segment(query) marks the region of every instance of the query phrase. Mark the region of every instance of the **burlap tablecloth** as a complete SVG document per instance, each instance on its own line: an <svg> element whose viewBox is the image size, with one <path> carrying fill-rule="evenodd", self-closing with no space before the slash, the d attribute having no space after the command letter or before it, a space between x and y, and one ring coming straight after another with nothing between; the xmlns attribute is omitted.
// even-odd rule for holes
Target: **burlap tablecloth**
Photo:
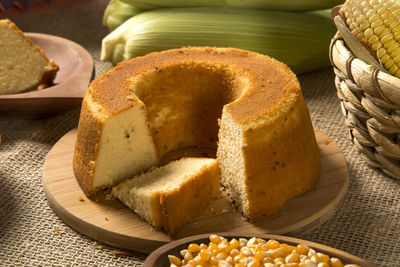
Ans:
<svg viewBox="0 0 400 267"><path fill-rule="evenodd" d="M71 129L77 126L80 109L75 109L65 114L41 120L27 120L12 118L0 118L0 132L2 139L0 150L0 266L8 266L33 265L37 266L56 265L66 266L77 265L101 266L110 265L141 265L147 255L131 252L131 256L118 256L113 252L114 248L101 244L74 231L61 221L48 205L42 186L42 169L45 158L54 143ZM299 76L314 124L331 137L343 151L349 167L350 177L350 185L343 204L333 217L313 231L297 237L317 242L346 251L381 266L400 266L400 181L391 178L369 167L362 161L350 142L349 134L345 127L333 81L333 72L330 68L320 71ZM101 24L103 11L108 1L104 0L78 1L54 0L50 5L40 1L27 11L10 10L0 14L2 18L7 17L13 20L23 31L47 33L67 38L84 46L94 58L97 77L112 65L99 60L101 40L108 32Z"/></svg>

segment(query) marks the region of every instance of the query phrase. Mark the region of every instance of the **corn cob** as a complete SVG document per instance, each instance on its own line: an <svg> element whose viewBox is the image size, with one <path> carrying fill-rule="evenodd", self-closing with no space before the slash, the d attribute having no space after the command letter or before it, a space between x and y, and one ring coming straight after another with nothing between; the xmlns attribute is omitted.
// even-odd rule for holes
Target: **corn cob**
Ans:
<svg viewBox="0 0 400 267"><path fill-rule="evenodd" d="M108 5L104 13L103 18L103 25L108 27L110 31L114 30L116 28L129 18L144 11L144 10L128 4L120 0L111 0Z"/></svg>
<svg viewBox="0 0 400 267"><path fill-rule="evenodd" d="M281 1L271 0L265 1L221 0L198 0L194 1L180 0L170 1L166 0L162 1L156 0L111 0L106 9L103 18L103 25L107 26L111 32L129 18L141 12L162 7L186 7L190 6L194 7L203 6L229 7L242 8L259 8L268 10L299 11L318 10L327 9L344 2L344 0L327 0L329 1L311 0L296 1L288 0Z"/></svg>
<svg viewBox="0 0 400 267"><path fill-rule="evenodd" d="M328 53L329 43L335 32L335 27L329 20L329 11L312 12L308 13L271 11L227 8L205 8L174 8L154 10L142 13L131 18L103 39L101 59L110 61L115 64L123 60L146 54L153 51L158 51L186 46L201 46L234 47L253 51L268 55L285 63L297 73L307 72L329 65Z"/></svg>
<svg viewBox="0 0 400 267"><path fill-rule="evenodd" d="M352 34L362 43L390 74L400 78L400 6L393 1L389 0L347 0L340 10L340 16L343 17Z"/></svg>
<svg viewBox="0 0 400 267"><path fill-rule="evenodd" d="M121 0L127 4L141 8L149 8L172 7L184 7L215 6L227 7L244 8L256 8L272 10L297 11L307 11L331 8L336 5L342 4L345 0L304 0L300 1L296 0L279 0L281 1L273 0L189 0L150 0Z"/></svg>

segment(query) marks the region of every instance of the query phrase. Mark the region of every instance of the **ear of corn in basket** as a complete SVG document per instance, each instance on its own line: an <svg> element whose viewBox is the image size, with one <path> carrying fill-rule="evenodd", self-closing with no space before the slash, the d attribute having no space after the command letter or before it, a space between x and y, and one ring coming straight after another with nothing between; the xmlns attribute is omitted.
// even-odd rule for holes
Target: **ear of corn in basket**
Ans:
<svg viewBox="0 0 400 267"><path fill-rule="evenodd" d="M400 6L392 0L347 0L340 10L340 15L345 21L350 31L370 52L381 64L389 73L400 78Z"/></svg>
<svg viewBox="0 0 400 267"><path fill-rule="evenodd" d="M329 19L329 11L305 12L288 12L235 8L196 7L198 8L171 8L157 9L141 13L129 19L103 39L101 59L110 61L115 64L121 61L146 54L153 51L158 51L186 46L201 46L234 47L266 54L285 63L297 73L301 73L314 70L329 65L328 51L330 41L336 30L333 24Z"/></svg>

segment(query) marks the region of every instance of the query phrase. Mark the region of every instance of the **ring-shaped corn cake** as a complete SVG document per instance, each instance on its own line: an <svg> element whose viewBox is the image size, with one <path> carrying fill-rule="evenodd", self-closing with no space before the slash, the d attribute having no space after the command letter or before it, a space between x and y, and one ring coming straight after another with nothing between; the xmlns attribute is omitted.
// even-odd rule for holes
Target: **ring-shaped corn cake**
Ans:
<svg viewBox="0 0 400 267"><path fill-rule="evenodd" d="M120 63L91 83L83 100L73 163L75 175L85 194L90 195L105 187L109 187L157 165L160 159L168 153L183 147L197 146L215 148L222 175L221 182L226 191L247 218L253 221L260 220L278 211L286 201L309 190L319 176L320 170L319 152L307 107L304 101L299 83L295 75L286 65L264 55L232 48L189 47L153 53Z"/></svg>

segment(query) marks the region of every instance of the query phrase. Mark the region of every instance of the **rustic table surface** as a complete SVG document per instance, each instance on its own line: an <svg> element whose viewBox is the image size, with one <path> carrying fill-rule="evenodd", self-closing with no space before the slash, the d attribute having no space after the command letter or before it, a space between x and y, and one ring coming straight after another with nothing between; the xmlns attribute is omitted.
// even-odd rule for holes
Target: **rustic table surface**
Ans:
<svg viewBox="0 0 400 267"><path fill-rule="evenodd" d="M74 108L68 112L42 119L26 119L7 117L0 117L0 133L2 141L0 151L0 265L5 266L87 265L94 266L122 265L141 266L147 255L132 251L120 251L76 232L63 222L51 209L44 194L42 180L45 157L56 142L66 133L77 126L79 115L79 108ZM400 266L400 181L393 179L366 165L352 146L344 121L334 85L334 75L330 67L316 72L300 75L299 77L310 112L313 123L333 140L343 152L349 169L350 183L343 203L331 218L310 232L295 237L319 243L342 250L381 266ZM27 11L19 10L14 8L0 14L0 18L10 18L25 32L39 32L63 37L82 45L94 58L95 78L113 66L100 60L101 39L109 32L102 24L102 16L108 1L104 0L53 0L50 4L38 1Z"/></svg>

